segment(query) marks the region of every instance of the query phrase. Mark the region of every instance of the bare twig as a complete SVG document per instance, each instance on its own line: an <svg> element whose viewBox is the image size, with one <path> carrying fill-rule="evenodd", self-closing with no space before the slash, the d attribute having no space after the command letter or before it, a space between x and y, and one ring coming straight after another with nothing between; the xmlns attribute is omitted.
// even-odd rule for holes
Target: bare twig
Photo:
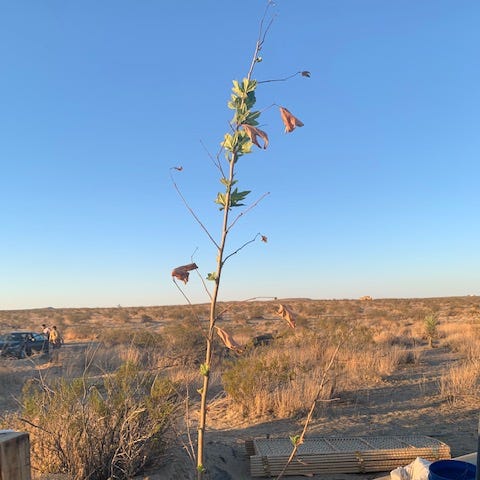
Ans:
<svg viewBox="0 0 480 480"><path fill-rule="evenodd" d="M207 155L211 160L215 167L219 170L222 177L226 177L221 164L218 158L223 148L221 147L220 146L219 153L217 153L216 157L213 157L213 156L206 147L203 141L200 141L201 144L205 151Z"/></svg>
<svg viewBox="0 0 480 480"><path fill-rule="evenodd" d="M223 260L223 264L225 264L228 259L236 254L244 248L250 244L255 242L258 237L262 235L259 233L257 233L254 238L244 243L244 244L228 255L225 256Z"/></svg>
<svg viewBox="0 0 480 480"><path fill-rule="evenodd" d="M239 219L258 205L264 198L270 194L270 192L266 192L252 204L246 209L237 216L228 227L228 231L234 226Z"/></svg>
<svg viewBox="0 0 480 480"><path fill-rule="evenodd" d="M315 408L320 398L322 392L327 381L327 375L333 366L335 360L341 347L344 343L348 335L352 332L353 327L338 344L331 357L329 362L324 370L320 384L313 401L308 414L302 431L299 437L294 440L292 451L285 465L280 473L276 478L276 480L280 480L293 460L297 452L299 447L303 442L308 427L312 419Z"/></svg>
<svg viewBox="0 0 480 480"><path fill-rule="evenodd" d="M269 83L276 82L282 82L287 81L292 78L298 75L302 75L304 73L301 71L299 71L295 73L283 78L273 79L264 80L256 82L259 84Z"/></svg>
<svg viewBox="0 0 480 480"><path fill-rule="evenodd" d="M182 200L185 206L203 230L204 230L208 237L217 248L218 250L219 246L218 244L203 223L199 218L194 211L190 206L181 192L173 177L170 172L170 177L174 187L177 192Z"/></svg>
<svg viewBox="0 0 480 480"><path fill-rule="evenodd" d="M258 59L258 55L262 48L265 41L266 36L273 22L274 17L270 18L268 25L264 29L264 23L266 19L269 9L275 5L273 1L269 0L266 7L262 18L260 22L259 29L259 33L251 63L247 76L250 81L251 77L256 64L259 60Z"/></svg>

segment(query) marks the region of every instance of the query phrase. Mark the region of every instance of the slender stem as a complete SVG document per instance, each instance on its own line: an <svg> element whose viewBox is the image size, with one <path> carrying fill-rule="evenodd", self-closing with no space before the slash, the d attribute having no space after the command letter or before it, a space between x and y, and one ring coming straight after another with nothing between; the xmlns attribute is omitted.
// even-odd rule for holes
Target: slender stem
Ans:
<svg viewBox="0 0 480 480"><path fill-rule="evenodd" d="M230 203L231 187L233 182L235 165L237 157L234 152L230 160L229 179L226 190L225 203L222 230L222 235L217 254L217 266L215 284L210 304L209 325L208 333L206 341L206 347L204 368L203 385L201 393L200 415L198 428L197 461L197 479L202 480L204 471L204 441L207 407L207 399L210 377L211 358L212 358L214 330L216 319L216 308L222 271L224 263L223 256L228 235L229 207Z"/></svg>

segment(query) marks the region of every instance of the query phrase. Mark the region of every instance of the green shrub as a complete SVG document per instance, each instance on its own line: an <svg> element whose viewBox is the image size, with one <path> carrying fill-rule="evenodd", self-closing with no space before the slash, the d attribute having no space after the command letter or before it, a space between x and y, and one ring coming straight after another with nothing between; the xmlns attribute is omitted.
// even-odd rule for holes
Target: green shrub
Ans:
<svg viewBox="0 0 480 480"><path fill-rule="evenodd" d="M114 374L98 379L83 377L68 381L64 379L50 385L31 381L24 388L21 418L30 434L32 463L34 468L43 473L64 473L76 480L87 480L127 479L137 474L163 452L171 423L174 419L177 408L176 393L170 381L142 371L134 363L124 363Z"/></svg>

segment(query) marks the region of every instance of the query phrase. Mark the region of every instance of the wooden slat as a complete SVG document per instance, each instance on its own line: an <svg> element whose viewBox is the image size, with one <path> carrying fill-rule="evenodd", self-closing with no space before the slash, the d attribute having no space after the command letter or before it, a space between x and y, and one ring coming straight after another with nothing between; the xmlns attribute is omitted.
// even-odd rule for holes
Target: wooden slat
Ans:
<svg viewBox="0 0 480 480"><path fill-rule="evenodd" d="M30 457L30 450L29 437L27 433L7 431L0 431L0 479L5 480L31 480Z"/></svg>

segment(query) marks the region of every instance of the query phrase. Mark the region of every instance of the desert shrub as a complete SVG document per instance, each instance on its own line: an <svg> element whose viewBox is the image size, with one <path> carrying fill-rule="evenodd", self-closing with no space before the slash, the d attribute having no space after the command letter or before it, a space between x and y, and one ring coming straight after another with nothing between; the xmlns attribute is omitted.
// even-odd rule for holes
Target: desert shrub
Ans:
<svg viewBox="0 0 480 480"><path fill-rule="evenodd" d="M175 391L171 382L155 375L141 371L134 363L125 363L114 374L94 379L85 376L72 380L63 379L49 385L38 382L31 382L25 385L23 395L23 409L16 422L24 421L22 429L30 432L32 467L40 472L69 474L75 480L87 480L127 479L140 472L164 450L170 425L174 419L177 406Z"/></svg>
<svg viewBox="0 0 480 480"><path fill-rule="evenodd" d="M131 317L131 312L127 311L127 310L120 307L117 311L113 318L115 322L122 323L127 323L130 321Z"/></svg>
<svg viewBox="0 0 480 480"><path fill-rule="evenodd" d="M204 354L204 336L198 320L190 318L186 320L171 323L165 326L163 333L168 346L165 351L165 355L171 358L171 359L184 365L190 365L199 363Z"/></svg>
<svg viewBox="0 0 480 480"><path fill-rule="evenodd" d="M103 342L106 346L123 345L129 345L137 347L150 348L156 347L161 348L164 344L164 339L160 334L143 329L135 328L137 329L127 328L112 328L102 331L99 337L99 341Z"/></svg>
<svg viewBox="0 0 480 480"><path fill-rule="evenodd" d="M92 312L88 310L81 310L79 311L73 311L64 316L65 322L68 324L70 324L74 325L75 324L88 322L91 318L92 314Z"/></svg>
<svg viewBox="0 0 480 480"><path fill-rule="evenodd" d="M66 327L63 333L64 340L68 341L69 340L93 340L97 336L98 332L96 328L92 328L92 325L79 324L81 325L70 326Z"/></svg>
<svg viewBox="0 0 480 480"><path fill-rule="evenodd" d="M249 351L243 356L228 362L223 372L222 379L224 387L232 406L238 409L241 414L250 417L261 417L267 415L279 418L283 418L306 411L315 397L318 389L319 380L322 376L325 356L329 351L323 339L318 338L310 333L309 335L293 335L278 339L273 343L267 346L261 346ZM329 388L325 390L325 398L329 398L333 391L332 386L335 381L329 382Z"/></svg>

